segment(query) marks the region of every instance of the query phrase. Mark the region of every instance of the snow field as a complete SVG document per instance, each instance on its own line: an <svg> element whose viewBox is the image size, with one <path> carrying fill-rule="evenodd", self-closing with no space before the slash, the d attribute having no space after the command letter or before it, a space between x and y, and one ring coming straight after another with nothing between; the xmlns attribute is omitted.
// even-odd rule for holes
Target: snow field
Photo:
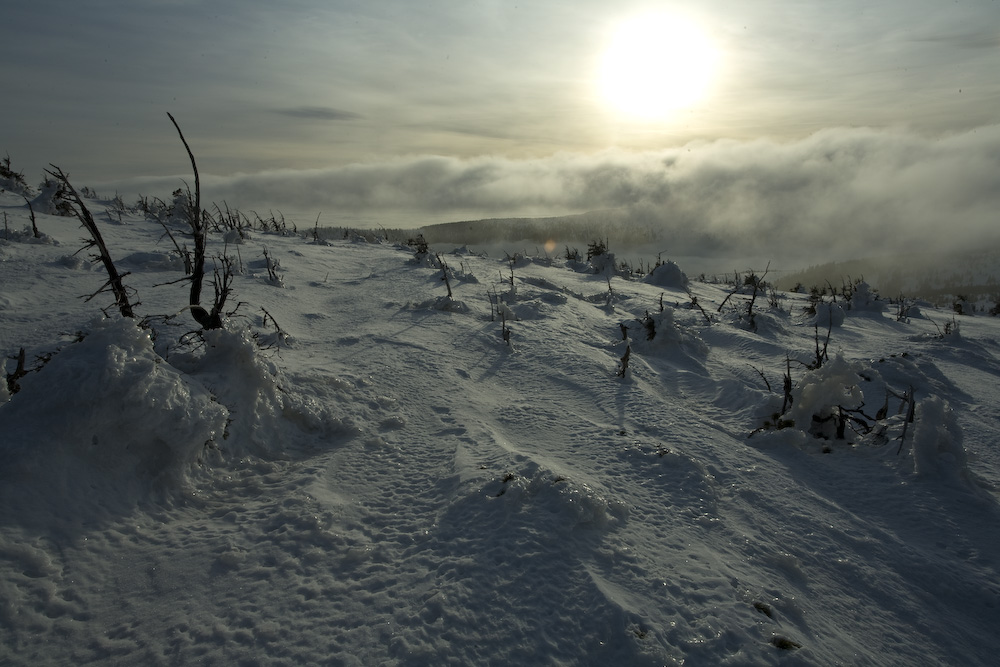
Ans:
<svg viewBox="0 0 1000 667"><path fill-rule="evenodd" d="M137 218L102 227L114 255L126 260L145 314L179 315L150 319L154 336L119 318L99 319L98 303L76 299L103 283L97 268L69 259L79 234L73 219L38 216L49 242L0 241L0 343L5 353L56 354L0 407L0 653L21 664L744 664L990 664L998 646L997 428L997 321L986 317L961 318L960 334L942 337L926 318L898 323L871 305L835 316L828 363L813 371L793 365L795 427L752 433L779 407L786 354L809 362L816 334L802 295L786 295L786 313L760 308L753 333L734 310L715 311L729 291L724 285L688 284L714 323L695 310L674 265L649 282L609 278L558 258L519 258L510 262L468 254L446 255L454 297L449 301L436 263L394 246L343 241L315 245L301 238L256 233L238 246L245 268L234 285L241 312L199 347L177 344L195 326L186 311L184 286L153 287L179 277L156 224ZM900 392L913 385L917 417L898 456L900 417L887 418L889 439L819 440L809 433L812 413L863 401L874 414L889 388ZM487 295L492 288L506 301L511 346L504 343ZM2 196L3 209L14 221L27 215L15 197ZM261 261L264 248L281 265L275 282ZM627 346L632 347L628 374L617 376ZM951 316L929 310L939 324Z"/></svg>

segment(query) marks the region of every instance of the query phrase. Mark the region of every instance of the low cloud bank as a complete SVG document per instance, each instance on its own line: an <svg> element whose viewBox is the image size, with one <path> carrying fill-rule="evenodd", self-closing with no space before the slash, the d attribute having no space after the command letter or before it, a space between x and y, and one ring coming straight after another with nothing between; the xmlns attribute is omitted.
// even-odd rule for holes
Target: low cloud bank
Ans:
<svg viewBox="0 0 1000 667"><path fill-rule="evenodd" d="M719 248L740 249L775 256L804 255L818 258L972 248L1000 242L1000 126L987 126L965 133L933 138L907 132L866 129L828 129L796 142L718 140L662 151L639 153L611 150L592 155L564 154L529 161L487 156L473 159L427 156L309 171L277 171L221 177L202 177L208 201L225 200L235 207L324 212L324 220L333 225L338 214L376 220L382 215L392 224L405 213L415 225L471 218L561 215L595 210L608 211L608 224L637 227L647 239L651 231L662 239L711 238ZM152 194L178 186L177 178L132 182L130 189Z"/></svg>

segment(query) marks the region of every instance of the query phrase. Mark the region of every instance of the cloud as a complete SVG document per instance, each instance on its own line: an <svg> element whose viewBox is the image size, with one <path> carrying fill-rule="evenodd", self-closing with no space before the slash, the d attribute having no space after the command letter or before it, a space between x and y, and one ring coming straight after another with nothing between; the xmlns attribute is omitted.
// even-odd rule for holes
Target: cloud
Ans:
<svg viewBox="0 0 1000 667"><path fill-rule="evenodd" d="M693 238L698 244L712 238L714 247L763 255L805 257L827 260L877 254L983 247L1000 241L996 216L1000 206L1000 126L989 126L961 134L930 137L907 132L866 129L828 129L794 142L723 140L697 143L670 150L636 153L613 149L590 155L565 153L539 159L518 160L488 156L471 159L420 156L309 171L286 170L203 179L208 199L240 207L324 212L324 221L360 216L376 225L398 226L403 219L413 225L476 218L560 215L603 210L611 235L625 228L639 229L643 238L653 237L680 247Z"/></svg>
<svg viewBox="0 0 1000 667"><path fill-rule="evenodd" d="M275 113L298 118L326 120L351 120L360 119L362 116L356 113L329 107L315 106L302 106L292 108L276 109Z"/></svg>

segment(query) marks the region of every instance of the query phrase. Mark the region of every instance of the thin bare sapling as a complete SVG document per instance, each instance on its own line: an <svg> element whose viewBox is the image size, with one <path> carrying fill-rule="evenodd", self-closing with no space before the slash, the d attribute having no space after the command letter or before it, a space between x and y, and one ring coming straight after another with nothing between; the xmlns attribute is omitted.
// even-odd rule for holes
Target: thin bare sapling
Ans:
<svg viewBox="0 0 1000 667"><path fill-rule="evenodd" d="M222 328L221 304L216 300L210 312L201 305L201 294L204 280L206 252L206 227L201 205L200 178L195 158L178 124L169 111L167 114L178 133L187 152L193 169L195 185L194 202L188 196L186 218L191 230L194 248L191 264L189 307L194 319L205 329L215 329ZM216 298L220 295L228 295L228 283L220 287L216 285Z"/></svg>
<svg viewBox="0 0 1000 667"><path fill-rule="evenodd" d="M90 234L91 239L85 241L88 247L98 249L94 257L100 260L108 273L109 279L98 291L86 298L87 302L110 288L114 296L116 305L123 317L133 318L135 316L128 289L124 285L121 279L129 273L121 274L117 271L103 238L92 215L83 202L81 197L69 181L68 176L58 167L51 164L52 170L45 170L50 175L57 180L62 186L66 202L72 212L80 221Z"/></svg>

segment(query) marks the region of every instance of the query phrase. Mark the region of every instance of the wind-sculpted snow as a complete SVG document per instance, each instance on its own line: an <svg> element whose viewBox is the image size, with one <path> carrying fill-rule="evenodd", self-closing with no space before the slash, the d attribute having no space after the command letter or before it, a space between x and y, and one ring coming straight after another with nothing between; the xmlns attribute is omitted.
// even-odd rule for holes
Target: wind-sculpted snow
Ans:
<svg viewBox="0 0 1000 667"><path fill-rule="evenodd" d="M866 309L835 307L827 356L819 355L829 324L806 313L807 295L782 293L781 310L731 285L646 283L624 270L595 273L593 264L552 257L448 255L451 298L436 254L380 244L255 233L243 239L231 303L240 307L223 330L195 334L181 277L159 224L128 215L104 231L113 257L129 258L127 282L141 298L142 323L99 317L109 295L78 299L101 288L102 277L88 261L66 262L79 234L73 219L37 216L49 243L0 238L0 348L9 358L26 348L23 372L8 358L0 402L0 662L37 665L329 664L334 665L993 664L1000 613L1000 456L995 443L1000 414L1000 323L991 317L958 317L924 306L925 317L898 322L865 297ZM28 219L22 199L0 194L13 229ZM835 428L840 408L875 426ZM783 375L790 374L792 403L784 406ZM225 239L212 234L213 251L224 252Z"/></svg>
<svg viewBox="0 0 1000 667"><path fill-rule="evenodd" d="M37 518L30 508L37 505L67 521L90 521L103 511L126 512L152 494L165 499L192 489L189 477L225 428L226 412L204 388L156 356L148 334L125 319L91 321L87 337L56 354L42 373L23 377L17 397L4 407L3 491L6 501L19 508L25 518Z"/></svg>
<svg viewBox="0 0 1000 667"><path fill-rule="evenodd" d="M164 251L157 252L136 252L122 258L120 262L123 265L128 267L132 270L157 271L171 271L178 272L184 270L184 261L175 253L171 253Z"/></svg>
<svg viewBox="0 0 1000 667"><path fill-rule="evenodd" d="M630 339L630 344L637 353L654 358L688 358L695 362L702 360L709 354L709 349L697 335L683 329L676 324L673 310L669 309L661 312L648 313L640 320L625 323Z"/></svg>
<svg viewBox="0 0 1000 667"><path fill-rule="evenodd" d="M223 435L212 444L230 457L253 453L267 458L297 456L300 446L310 450L316 447L316 440L336 440L337 436L350 435L355 429L350 420L334 416L329 408L295 387L295 380L282 373L274 362L262 355L256 343L244 329L235 331L219 330L204 332L204 346L190 353L176 353L170 356L171 362L186 373L193 380L208 388L214 400L226 408L228 423ZM294 341L284 340L285 344L294 346Z"/></svg>

